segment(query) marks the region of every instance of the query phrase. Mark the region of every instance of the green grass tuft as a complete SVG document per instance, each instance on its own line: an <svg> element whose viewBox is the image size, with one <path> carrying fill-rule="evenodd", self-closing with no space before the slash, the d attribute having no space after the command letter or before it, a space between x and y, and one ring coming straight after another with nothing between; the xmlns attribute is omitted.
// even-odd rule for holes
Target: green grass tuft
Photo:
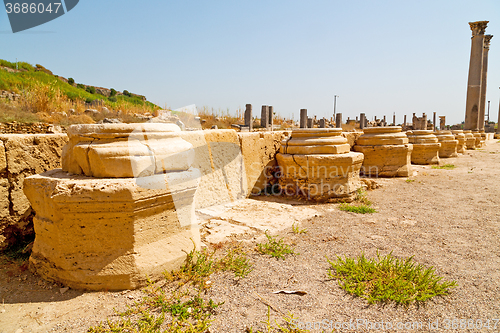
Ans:
<svg viewBox="0 0 500 333"><path fill-rule="evenodd" d="M439 282L443 279L435 275L433 267L427 268L413 262L413 257L406 259L398 259L393 257L391 253L382 258L377 251L377 258L367 259L363 254L356 259L348 258L343 259L339 257L333 262L327 259L331 267L328 271L328 277L340 280L339 284L342 289L349 293L366 299L369 304L392 301L406 305L416 302L424 302L432 297L449 294L449 289L456 286L456 282Z"/></svg>
<svg viewBox="0 0 500 333"><path fill-rule="evenodd" d="M415 181L416 180L412 179L409 178L405 180L405 182L410 183Z"/></svg>
<svg viewBox="0 0 500 333"><path fill-rule="evenodd" d="M432 166L432 169L442 169L451 170L455 168L456 167L452 164L444 164L446 165L438 166Z"/></svg>
<svg viewBox="0 0 500 333"><path fill-rule="evenodd" d="M295 234L303 234L307 233L307 229L300 229L299 225L295 223L293 223L292 226L292 232Z"/></svg>
<svg viewBox="0 0 500 333"><path fill-rule="evenodd" d="M339 207L340 210L350 212L361 214L369 214L378 212L375 209L363 204L357 205L353 205L345 203L341 203Z"/></svg>
<svg viewBox="0 0 500 333"><path fill-rule="evenodd" d="M257 250L262 254L266 254L270 255L275 258L280 259L285 259L285 255L290 254L297 254L293 250L289 245L285 244L283 238L277 239L277 236L274 237L268 234L266 229L265 235L267 238L267 243L261 243L257 244Z"/></svg>

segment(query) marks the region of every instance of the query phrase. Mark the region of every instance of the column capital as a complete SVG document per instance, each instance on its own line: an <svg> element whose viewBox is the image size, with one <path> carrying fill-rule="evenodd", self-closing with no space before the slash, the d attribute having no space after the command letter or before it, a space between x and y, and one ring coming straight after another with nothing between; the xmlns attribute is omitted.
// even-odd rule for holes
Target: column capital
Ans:
<svg viewBox="0 0 500 333"><path fill-rule="evenodd" d="M488 49L489 51L490 44L491 38L492 40L493 35L485 35L484 38L484 42L483 42L484 44L483 45L484 49Z"/></svg>
<svg viewBox="0 0 500 333"><path fill-rule="evenodd" d="M469 22L470 27L472 31L472 35L473 37L477 35L484 35L485 30L489 21L478 21L474 22Z"/></svg>

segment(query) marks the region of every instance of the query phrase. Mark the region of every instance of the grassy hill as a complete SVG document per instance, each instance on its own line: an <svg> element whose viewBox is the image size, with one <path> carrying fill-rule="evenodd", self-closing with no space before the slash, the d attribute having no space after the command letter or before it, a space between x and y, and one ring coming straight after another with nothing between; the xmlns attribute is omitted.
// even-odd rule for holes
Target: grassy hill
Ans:
<svg viewBox="0 0 500 333"><path fill-rule="evenodd" d="M68 79L55 75L49 70L40 65L34 66L25 62L13 63L0 59L0 90L10 91L20 95L14 102L6 99L0 99L0 122L16 121L23 122L45 121L64 125L74 123L90 123L96 120L95 117L84 114L85 109L94 108L100 111L104 108L109 110L110 116L120 110L121 118L134 118L134 114L154 113L159 107L147 101L145 97L131 93L127 91L118 92L113 89L100 88L76 83L72 78Z"/></svg>

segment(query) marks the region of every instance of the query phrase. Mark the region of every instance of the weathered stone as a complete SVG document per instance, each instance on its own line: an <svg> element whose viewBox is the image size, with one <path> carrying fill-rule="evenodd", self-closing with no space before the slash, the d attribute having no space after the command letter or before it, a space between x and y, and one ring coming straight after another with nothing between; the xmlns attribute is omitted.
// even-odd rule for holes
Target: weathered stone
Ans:
<svg viewBox="0 0 500 333"><path fill-rule="evenodd" d="M411 155L413 148L405 134L400 126L392 126L388 127L382 127L364 128L364 134L359 137L354 148L355 151L365 154L361 173L365 175L388 177L407 177L411 175Z"/></svg>
<svg viewBox="0 0 500 333"><path fill-rule="evenodd" d="M283 195L301 195L306 197L310 200L325 201L349 200L353 198L355 191L360 188L359 173L363 160L363 154L349 151L350 147L346 138L341 136L341 128L334 128L330 129L302 129L293 131L290 138L283 141L280 153L276 155L281 175L279 182Z"/></svg>
<svg viewBox="0 0 500 333"><path fill-rule="evenodd" d="M466 148L468 149L472 149L472 150L476 148L476 140L471 130L464 130L464 132L466 143Z"/></svg>
<svg viewBox="0 0 500 333"><path fill-rule="evenodd" d="M0 173L2 173L6 171L7 166L6 162L6 158L5 149L3 141L0 141Z"/></svg>
<svg viewBox="0 0 500 333"><path fill-rule="evenodd" d="M244 176L245 170L239 136L235 130L226 129L226 130L186 131L178 133L182 139L193 145L194 157L191 167L200 171L201 177L198 189L195 196L196 208L202 208L210 206L234 201L243 198L247 195L247 189ZM244 133L247 135L254 133ZM258 137L260 133L255 133Z"/></svg>
<svg viewBox="0 0 500 333"><path fill-rule="evenodd" d="M480 133L476 131L472 131L472 133L475 139L475 147L477 148L481 148L483 146L484 142L484 140L482 140L481 133Z"/></svg>
<svg viewBox="0 0 500 333"><path fill-rule="evenodd" d="M194 157L192 145L182 139L176 132L180 132L180 128L174 124L150 123L142 124L107 124L85 125L73 125L68 129L69 144L64 148L62 162L62 170L75 174L85 174L86 176L102 178L106 177L117 178L146 176L163 172L187 170L191 164Z"/></svg>
<svg viewBox="0 0 500 333"><path fill-rule="evenodd" d="M276 165L276 155L280 149L281 143L287 132L268 132L264 133L238 133L238 137L241 145L241 151L244 164L244 174L240 181L245 190L245 195L261 193L268 186L271 175L269 173Z"/></svg>
<svg viewBox="0 0 500 333"><path fill-rule="evenodd" d="M441 158L445 158L456 157L458 156L457 149L459 141L455 139L455 137L451 131L439 131L435 133L435 134L441 144L441 146L439 152L439 157Z"/></svg>
<svg viewBox="0 0 500 333"><path fill-rule="evenodd" d="M24 191L36 212L34 220L36 236L30 261L30 268L46 279L59 282L74 289L105 290L133 289L146 285L148 278L154 281L160 279L163 271L177 269L182 265L189 251L200 246L199 230L195 224L193 198L199 176L194 170L167 173L140 178L93 178L71 175L59 169L25 179Z"/></svg>
<svg viewBox="0 0 500 333"><path fill-rule="evenodd" d="M416 130L408 132L408 136L409 142L413 144L413 151L411 157L411 162L414 164L421 164L425 165L434 164L439 164L439 150L441 146L436 137L431 130Z"/></svg>
<svg viewBox="0 0 500 333"><path fill-rule="evenodd" d="M463 130L452 130L452 134L454 134L455 138L458 142L457 149L457 153L464 153L466 148L466 142L465 135Z"/></svg>

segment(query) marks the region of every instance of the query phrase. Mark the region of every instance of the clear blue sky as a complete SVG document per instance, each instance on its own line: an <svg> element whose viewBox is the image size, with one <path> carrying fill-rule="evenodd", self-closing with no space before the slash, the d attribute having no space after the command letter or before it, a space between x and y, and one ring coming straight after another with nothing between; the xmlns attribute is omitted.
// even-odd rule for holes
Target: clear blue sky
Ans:
<svg viewBox="0 0 500 333"><path fill-rule="evenodd" d="M298 118L300 108L307 108L310 115L330 117L333 112L333 94L339 95L336 111L343 113L345 119L365 112L368 117L387 115L390 120L394 111L398 122L402 122L404 114L420 113L446 115L448 124L464 121L471 34L468 21L490 20L486 33L493 34L489 56L487 100L491 100L491 119L497 121L500 94L500 0L351 1L259 0L198 1L180 0L174 1L82 0L73 10L53 21L24 32L12 34L5 11L0 12L0 58L41 64L61 76L74 78L76 82L129 91L147 96L154 103L175 109L189 104L227 109L232 113L250 103L259 117L261 104L273 105L275 111L285 116Z"/></svg>

